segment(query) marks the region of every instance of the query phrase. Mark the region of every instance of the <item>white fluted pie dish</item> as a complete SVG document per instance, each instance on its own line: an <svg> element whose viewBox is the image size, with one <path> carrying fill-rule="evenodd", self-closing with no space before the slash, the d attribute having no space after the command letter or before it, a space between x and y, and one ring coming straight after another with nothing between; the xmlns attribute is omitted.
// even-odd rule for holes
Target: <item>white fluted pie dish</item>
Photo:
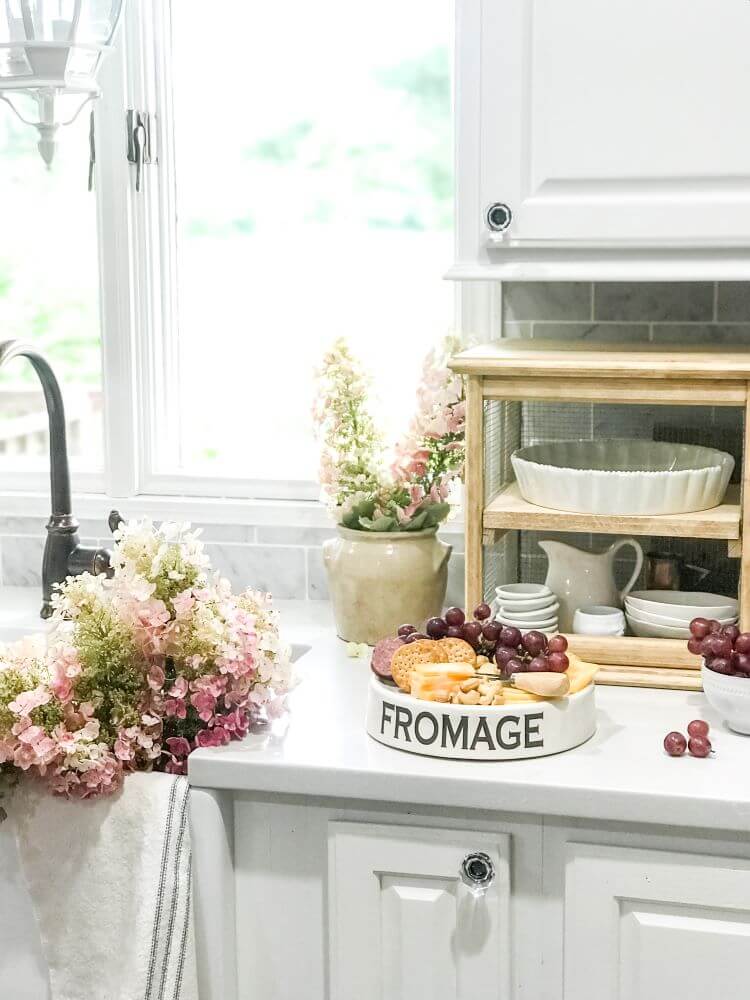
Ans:
<svg viewBox="0 0 750 1000"><path fill-rule="evenodd" d="M529 503L548 508L586 514L635 515L675 514L709 509L722 503L735 463L732 455L709 447L634 439L611 440L550 442L517 449L511 459L521 494Z"/></svg>

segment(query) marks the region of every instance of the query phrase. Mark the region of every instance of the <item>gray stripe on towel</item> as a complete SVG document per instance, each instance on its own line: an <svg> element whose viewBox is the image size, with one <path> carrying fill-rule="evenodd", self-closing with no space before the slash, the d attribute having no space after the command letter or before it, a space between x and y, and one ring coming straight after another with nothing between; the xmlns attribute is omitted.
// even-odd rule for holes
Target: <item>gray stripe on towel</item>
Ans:
<svg viewBox="0 0 750 1000"><path fill-rule="evenodd" d="M167 865L172 831L172 821L178 784L175 780L170 791L170 796L160 868L160 877L154 916L154 925L149 962L149 967L144 1000L151 1000L158 946L159 932L164 895Z"/></svg>

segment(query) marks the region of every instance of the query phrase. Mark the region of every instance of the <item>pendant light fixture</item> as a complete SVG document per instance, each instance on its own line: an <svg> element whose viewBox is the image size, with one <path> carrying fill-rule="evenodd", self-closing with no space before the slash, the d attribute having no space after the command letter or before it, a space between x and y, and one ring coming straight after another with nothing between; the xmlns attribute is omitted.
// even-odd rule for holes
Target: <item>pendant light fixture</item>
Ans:
<svg viewBox="0 0 750 1000"><path fill-rule="evenodd" d="M99 96L101 92L96 79L102 59L112 48L112 40L120 19L124 0L0 0L0 99L6 102L24 123L35 126L39 132L38 150L49 168L53 159L58 128L75 120L85 105Z"/></svg>

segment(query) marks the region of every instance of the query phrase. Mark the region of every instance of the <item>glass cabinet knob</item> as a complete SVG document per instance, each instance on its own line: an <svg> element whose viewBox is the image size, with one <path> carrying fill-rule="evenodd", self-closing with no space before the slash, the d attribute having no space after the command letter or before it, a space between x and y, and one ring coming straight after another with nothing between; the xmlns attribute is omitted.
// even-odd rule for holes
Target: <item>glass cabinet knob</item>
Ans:
<svg viewBox="0 0 750 1000"><path fill-rule="evenodd" d="M509 206L504 203L497 202L490 205L485 212L485 221L489 230L493 232L503 232L510 226L512 219L512 212Z"/></svg>
<svg viewBox="0 0 750 1000"><path fill-rule="evenodd" d="M475 896L483 896L492 884L495 878L495 870L492 860L485 852L473 852L466 855L462 862L460 870L461 880Z"/></svg>

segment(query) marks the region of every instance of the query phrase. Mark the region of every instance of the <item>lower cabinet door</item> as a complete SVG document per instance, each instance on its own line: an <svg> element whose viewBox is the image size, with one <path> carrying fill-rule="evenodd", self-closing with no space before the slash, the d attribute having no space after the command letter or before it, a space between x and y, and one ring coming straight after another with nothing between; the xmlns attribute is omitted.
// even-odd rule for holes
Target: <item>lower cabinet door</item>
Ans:
<svg viewBox="0 0 750 1000"><path fill-rule="evenodd" d="M328 896L331 998L335 1000L503 1000L509 996L510 970L509 885L509 837L455 830L334 822L329 825L329 891ZM469 855L478 853L488 856L494 874L485 892L475 893L461 877L462 866ZM469 869L479 876L489 872L483 859Z"/></svg>
<svg viewBox="0 0 750 1000"><path fill-rule="evenodd" d="M564 956L566 1000L662 1000L666 997L682 1000L747 1000L750 992L750 862L742 859L569 843L565 863L565 927Z"/></svg>

